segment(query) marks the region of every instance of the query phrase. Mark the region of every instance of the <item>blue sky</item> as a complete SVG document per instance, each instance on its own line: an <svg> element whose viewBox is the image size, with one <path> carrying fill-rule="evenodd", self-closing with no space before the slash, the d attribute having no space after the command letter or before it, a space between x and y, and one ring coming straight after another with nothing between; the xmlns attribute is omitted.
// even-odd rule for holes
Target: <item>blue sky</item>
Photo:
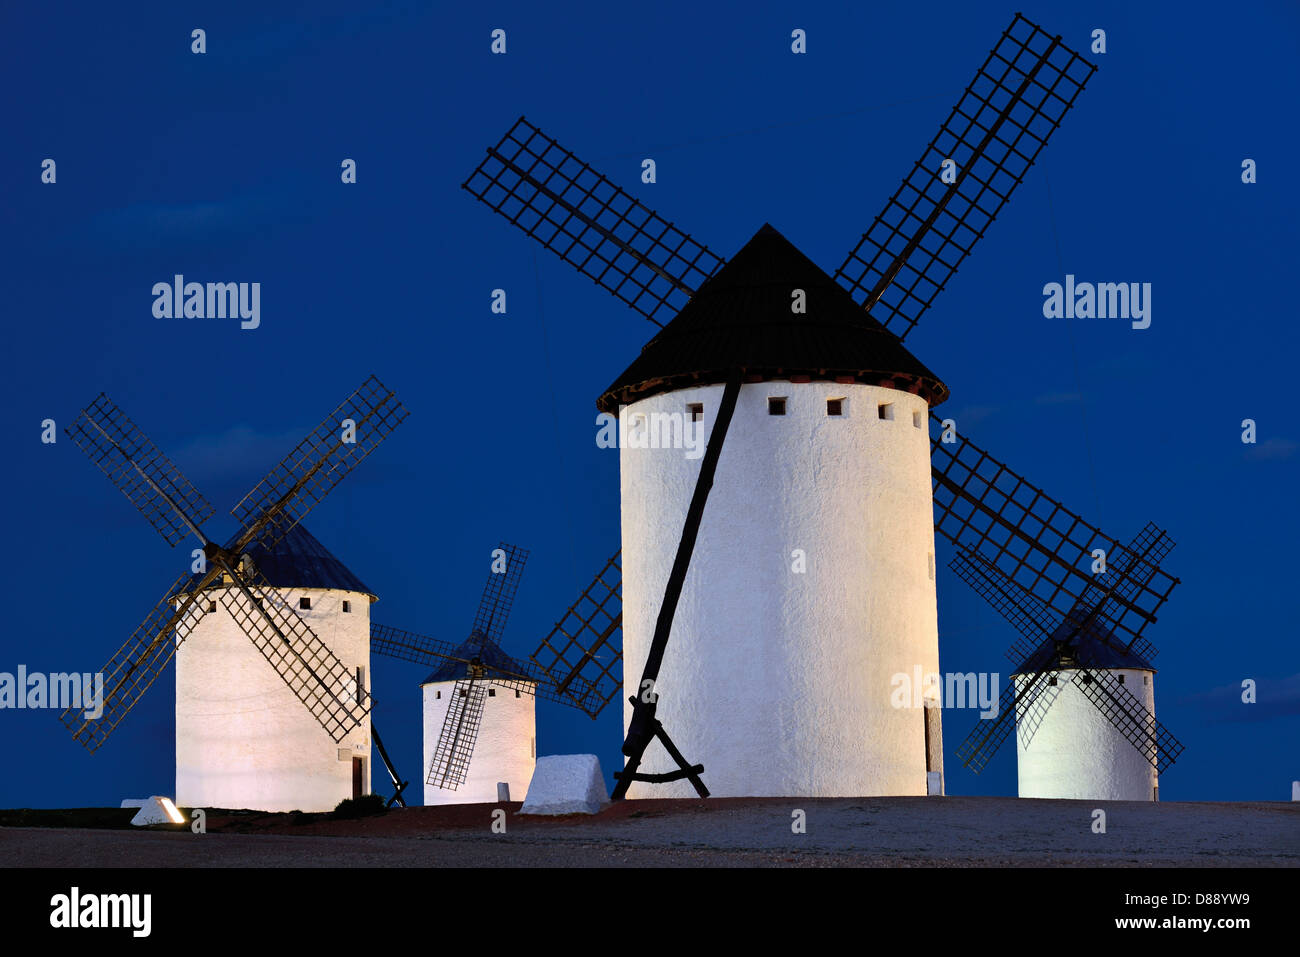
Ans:
<svg viewBox="0 0 1300 957"><path fill-rule="evenodd" d="M142 619L189 555L169 548L67 440L41 445L40 421L66 423L102 389L128 412L218 508L214 539L234 527L225 511L342 398L373 371L404 399L412 418L311 516L310 529L380 593L374 619L457 642L468 632L493 545L504 538L533 552L504 645L527 653L618 545L617 453L594 446L594 400L635 355L654 328L475 202L458 185L520 113L725 257L767 220L832 272L916 159L1012 15L1014 6L749 4L726 12L669 2L652 5L339 5L13 5L0 14L6 134L0 160L7 316L5 367L8 626L0 638L0 671L97 668ZM907 343L953 390L947 410L974 439L1112 535L1126 539L1154 520L1179 543L1164 567L1183 580L1149 637L1160 647L1157 710L1188 750L1160 784L1164 800L1283 799L1300 773L1300 685L1292 607L1300 437L1292 380L1297 345L1291 292L1300 201L1293 172L1300 8L1281 1L1213 11L1186 4L1023 4L1023 12L1082 51L1097 26L1109 35L1099 71L1011 203ZM171 679L159 683L99 754L85 754L49 712L0 712L10 751L0 806L102 805L173 788ZM1012 631L946 568L939 576L941 667L946 671L1004 670ZM1153 283L1153 325L1043 318L1042 287L1069 272L1083 279ZM150 288L173 277L262 282L262 324L154 319ZM404 775L419 781L419 666L374 659L375 718ZM619 708L596 720L540 703L539 753L597 751L608 773L618 764ZM976 778L951 756L972 720L962 712L944 719L949 793L1015 793L1013 748ZM489 54L489 32L507 29L508 54ZM490 314L491 289L509 292L507 316ZM1240 683L1258 681L1260 704L1239 704ZM357 160L358 184L339 183L343 158ZM1258 421L1258 444L1242 445L1241 419ZM658 182L640 183L641 158L657 160ZM207 30L207 54L189 53L193 28ZM807 30L808 54L790 53L793 28ZM43 158L57 160L57 184L39 182ZM1241 183L1242 159L1258 162L1258 183Z"/></svg>

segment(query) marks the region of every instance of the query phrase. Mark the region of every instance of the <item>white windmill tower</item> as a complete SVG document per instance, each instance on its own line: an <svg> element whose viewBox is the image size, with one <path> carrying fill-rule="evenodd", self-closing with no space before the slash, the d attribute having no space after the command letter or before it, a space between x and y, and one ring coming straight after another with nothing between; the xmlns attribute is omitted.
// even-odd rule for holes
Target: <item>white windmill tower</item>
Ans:
<svg viewBox="0 0 1300 957"><path fill-rule="evenodd" d="M1064 622L1054 641L1049 639L1012 676L1018 690L1023 694L1036 679L1047 685L1023 710L1017 727L1018 793L1022 798L1049 798L1150 801L1158 799L1157 758L1160 750L1155 735L1154 667L1137 654L1112 645L1088 628L1070 643L1069 651L1054 662L1055 645L1072 626ZM1111 704L1129 718L1118 723L1111 721ZM1137 745L1128 736L1136 731Z"/></svg>
<svg viewBox="0 0 1300 957"><path fill-rule="evenodd" d="M526 667L505 654L495 642L472 636L452 653L463 660L447 659L422 682L424 766L430 770L424 789L424 805L497 802L499 784L507 785L510 800L523 800L536 763L536 688L523 686L519 680L493 680L494 674L526 674ZM454 777L459 777L454 789L450 786ZM463 767L450 766L463 761Z"/></svg>
<svg viewBox="0 0 1300 957"><path fill-rule="evenodd" d="M333 809L341 799L370 793L370 722L368 714L338 742L331 740L256 646L247 641L238 619L222 608L216 595L206 598L210 606L178 650L176 665L176 803L185 807L252 808L270 811L321 811ZM345 695L347 701L366 700L370 670L369 607L376 595L299 523L270 551L255 543L245 554L269 586L262 598L306 622L350 672L352 682Z"/></svg>
<svg viewBox="0 0 1300 957"><path fill-rule="evenodd" d="M1150 523L1059 622L1046 606L977 551L962 548L950 565L1022 634L1005 655L1017 665L1000 701L995 719L981 719L955 752L966 766L979 773L1014 729L1017 737L1018 794L1026 798L1158 801L1159 775L1174 763L1184 746L1155 718L1153 658L1158 651L1144 637L1125 642L1116 635L1111 623L1157 573L1158 564L1174 546L1167 534Z"/></svg>
<svg viewBox="0 0 1300 957"><path fill-rule="evenodd" d="M503 542L493 551L490 571L468 639L457 645L376 623L371 625L371 648L375 653L434 667L421 684L426 805L496 802L499 798L498 784L507 784L510 800L521 801L529 787L536 760L536 698L576 707L595 719L613 694L608 687L597 689L584 679L572 678L561 687L539 665L514 658L501 649L500 644L528 556L527 550Z"/></svg>
<svg viewBox="0 0 1300 957"><path fill-rule="evenodd" d="M321 811L369 791L371 739L397 782L369 719L369 605L374 595L300 524L304 516L408 415L396 396L372 375L312 431L231 510L241 528L224 546L208 538L199 526L213 515L213 508L165 455L103 393L75 419L66 432L172 546L192 533L202 546L144 621L102 668L106 692L99 718L69 709L59 716L78 742L97 751L178 653L176 714L177 804L189 806Z"/></svg>
<svg viewBox="0 0 1300 957"><path fill-rule="evenodd" d="M678 748L706 765L709 791L720 796L927 794L927 771L942 771L936 710L892 707L888 692L894 674L936 673L939 664L928 408L947 397L946 387L853 301L853 297L770 226L764 226L683 308L600 399L598 408L618 415L628 437L620 450L625 691L636 696L703 463L683 442L664 441L670 426L699 428L708 437L726 413L726 373L740 364L748 371L736 390L731 417L673 624L673 654L664 659L653 688L664 698L658 712ZM684 780L659 787L634 783L627 796L688 796L692 784ZM670 773L677 766L667 753L643 762L645 774Z"/></svg>
<svg viewBox="0 0 1300 957"><path fill-rule="evenodd" d="M1095 583L1087 567L1096 548L1118 557L1125 549L932 413L947 388L902 345L1019 186L1096 68L1054 36L1017 14L925 151L832 278L766 226L729 262L615 185L522 116L462 184L470 193L661 329L597 403L631 439L620 446L624 589L621 616L603 602L611 584L598 577L583 598L599 598L605 616L557 629L535 653L559 689L580 685L599 699L618 656L613 635L623 625L627 731L614 798L650 793L743 795L926 794L942 770L937 710L888 705L895 675L937 672L933 543L935 532L1021 578L1060 617ZM1111 622L1126 641L1141 634L1177 582L1156 567ZM693 422L708 439L703 455L673 445Z"/></svg>

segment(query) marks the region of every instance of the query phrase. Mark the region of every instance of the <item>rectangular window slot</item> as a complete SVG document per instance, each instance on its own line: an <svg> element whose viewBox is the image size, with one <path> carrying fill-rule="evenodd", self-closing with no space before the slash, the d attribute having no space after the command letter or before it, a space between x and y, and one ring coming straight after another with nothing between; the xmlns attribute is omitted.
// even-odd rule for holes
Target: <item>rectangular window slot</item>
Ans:
<svg viewBox="0 0 1300 957"><path fill-rule="evenodd" d="M299 605L300 609L311 609L311 598L303 595L300 599Z"/></svg>
<svg viewBox="0 0 1300 957"><path fill-rule="evenodd" d="M440 700L441 696L441 692L442 691L439 690L435 691L435 698Z"/></svg>
<svg viewBox="0 0 1300 957"><path fill-rule="evenodd" d="M916 429L923 429L923 419L921 411L914 411L912 414L913 424Z"/></svg>
<svg viewBox="0 0 1300 957"><path fill-rule="evenodd" d="M1122 674L1118 676L1118 680L1120 684L1124 684L1125 682L1125 675Z"/></svg>
<svg viewBox="0 0 1300 957"><path fill-rule="evenodd" d="M351 613L351 604L350 600L342 600L342 613Z"/></svg>
<svg viewBox="0 0 1300 957"><path fill-rule="evenodd" d="M1057 686L1057 676L1049 676L1049 686Z"/></svg>
<svg viewBox="0 0 1300 957"><path fill-rule="evenodd" d="M786 414L786 397L769 397L768 402L768 411L769 415L782 416Z"/></svg>
<svg viewBox="0 0 1300 957"><path fill-rule="evenodd" d="M690 421L701 421L703 417L703 403L687 403L687 410L689 414Z"/></svg>
<svg viewBox="0 0 1300 957"><path fill-rule="evenodd" d="M894 420L893 404L889 403L883 403L878 406L878 417L882 420Z"/></svg>
<svg viewBox="0 0 1300 957"><path fill-rule="evenodd" d="M217 609L217 604L214 600L209 602L208 613L215 613Z"/></svg>
<svg viewBox="0 0 1300 957"><path fill-rule="evenodd" d="M843 398L833 398L827 400L827 410L826 414L829 416L843 416Z"/></svg>

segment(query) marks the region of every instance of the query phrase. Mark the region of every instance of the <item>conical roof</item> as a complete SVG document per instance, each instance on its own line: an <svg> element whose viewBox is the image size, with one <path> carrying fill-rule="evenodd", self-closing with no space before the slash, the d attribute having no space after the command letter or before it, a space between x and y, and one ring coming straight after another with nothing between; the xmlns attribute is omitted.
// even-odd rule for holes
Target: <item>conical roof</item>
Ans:
<svg viewBox="0 0 1300 957"><path fill-rule="evenodd" d="M705 282L680 312L644 346L640 355L596 401L601 412L616 412L619 407L661 392L725 381L731 369L742 368L747 382L776 379L845 381L882 385L921 395L933 406L947 399L948 388L877 321L869 317L848 292L772 227L766 223L730 261ZM806 313L792 313L792 292L802 288L806 298Z"/></svg>
<svg viewBox="0 0 1300 957"><path fill-rule="evenodd" d="M1033 674L1045 671L1054 658L1057 642L1068 639L1070 654L1079 665L1092 669L1123 669L1155 671L1154 666L1139 654L1125 648L1125 643L1114 636L1112 632L1095 619L1085 624L1086 609L1075 608L1063 621L1050 638L1044 640L1012 674Z"/></svg>
<svg viewBox="0 0 1300 957"><path fill-rule="evenodd" d="M375 593L323 545L303 524L299 522L279 542L269 549L260 541L255 541L244 551L257 569L272 586L279 588L317 588L345 590L369 595L373 602L376 598ZM238 533L227 543L226 548L233 547L238 538ZM196 580L203 576L191 576Z"/></svg>
<svg viewBox="0 0 1300 957"><path fill-rule="evenodd" d="M520 675L528 675L530 670L508 655L491 639L482 640L476 632L468 638L452 652L453 657L471 660L477 658L485 667ZM421 685L437 682L452 681L470 676L468 665L462 661L445 660L422 681ZM490 672L484 680L493 680Z"/></svg>

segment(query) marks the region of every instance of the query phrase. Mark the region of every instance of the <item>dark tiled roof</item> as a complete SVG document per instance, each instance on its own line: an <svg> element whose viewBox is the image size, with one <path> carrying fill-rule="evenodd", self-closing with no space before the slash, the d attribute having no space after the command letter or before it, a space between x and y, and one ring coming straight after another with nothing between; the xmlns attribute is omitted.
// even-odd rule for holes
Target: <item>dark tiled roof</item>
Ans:
<svg viewBox="0 0 1300 957"><path fill-rule="evenodd" d="M354 574L300 523L290 530L269 552L261 542L255 542L245 550L256 567L273 586L280 588L328 588L363 593L375 598L375 593ZM226 545L233 546L238 533Z"/></svg>
<svg viewBox="0 0 1300 957"><path fill-rule="evenodd" d="M477 635L472 635L451 654L459 658L470 659L477 657L484 666L518 674L529 674L529 669L508 655L494 642L489 639L479 648L479 639ZM446 660L422 681L421 685L437 682L452 681L468 676L468 665L461 661ZM490 673L486 680L491 680Z"/></svg>
<svg viewBox="0 0 1300 957"><path fill-rule="evenodd" d="M867 315L850 294L769 225L764 225L730 261L703 285L675 317L643 347L641 354L596 402L600 411L617 412L618 407L664 391L725 381L732 368L742 368L748 381L799 379L854 381L888 386L922 395L934 406L948 397L948 388L879 323ZM805 290L807 313L798 315L791 311L793 289Z"/></svg>
<svg viewBox="0 0 1300 957"><path fill-rule="evenodd" d="M1078 663L1086 667L1098 669L1126 669L1156 671L1153 665L1135 652L1125 650L1124 643L1098 622L1094 621L1084 626L1069 642L1071 652ZM1075 609L1061 624L1049 639L1044 640L1013 674L1032 674L1045 670L1055 651L1056 642L1068 638L1084 617L1083 611Z"/></svg>

